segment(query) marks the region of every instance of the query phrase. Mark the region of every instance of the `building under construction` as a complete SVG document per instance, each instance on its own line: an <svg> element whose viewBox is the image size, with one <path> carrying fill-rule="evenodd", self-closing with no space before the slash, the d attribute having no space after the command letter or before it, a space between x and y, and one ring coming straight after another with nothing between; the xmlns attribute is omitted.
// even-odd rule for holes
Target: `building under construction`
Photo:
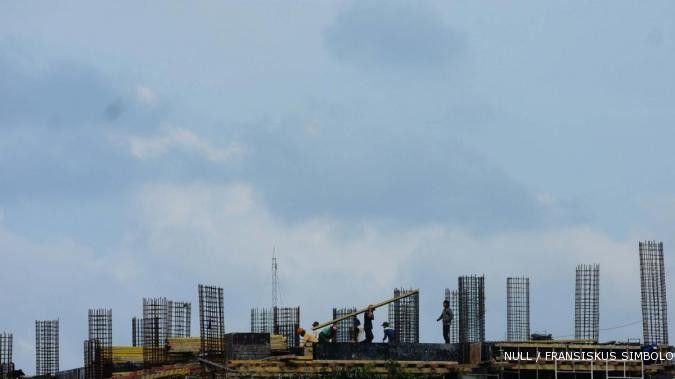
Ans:
<svg viewBox="0 0 675 379"><path fill-rule="evenodd" d="M398 341L391 343L357 343L354 319L362 316L369 306L333 309L332 318L311 328L315 332L330 325L337 325L338 332L334 342L312 343L301 340L295 330L301 325L300 307L275 307L251 310L251 332L226 332L223 291L222 287L199 285L196 294L199 300L199 337L191 337L189 331L190 303L175 303L163 297L143 299L143 318L132 318L132 346L112 346L112 309L90 309L88 320L88 339L83 343L84 367L58 372L58 321L36 321L36 374L64 379L215 378L303 378L314 377L337 378L415 377L497 379L624 379L673 377L673 350L667 343L667 328L663 244L654 242L640 243L640 258L643 318L645 337L644 343L613 341L599 344L599 266L581 265L577 267L575 281L575 331L578 337L573 340L538 339L530 335L530 277L509 277L506 282L506 341L485 341L485 278L481 275L459 276L457 290L446 290L445 296L455 315L455 331L451 330L451 344L419 342L420 320L434 320L437 315L420 317L420 291L416 289L395 289L393 297L371 304L376 310L388 307L388 320L398 332ZM22 377L22 371L15 370L12 354L12 334L2 333L0 337L0 373L3 379Z"/></svg>

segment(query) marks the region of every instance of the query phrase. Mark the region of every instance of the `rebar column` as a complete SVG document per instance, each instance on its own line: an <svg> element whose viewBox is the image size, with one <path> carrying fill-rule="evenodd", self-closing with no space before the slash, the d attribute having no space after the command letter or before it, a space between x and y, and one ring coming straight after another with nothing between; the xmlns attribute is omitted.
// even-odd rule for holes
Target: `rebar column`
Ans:
<svg viewBox="0 0 675 379"><path fill-rule="evenodd" d="M408 343L419 343L419 295L417 294L396 301L388 305L388 319L390 326L395 329L397 342ZM407 290L402 288L394 290L394 297L398 297L414 291L413 289Z"/></svg>
<svg viewBox="0 0 675 379"><path fill-rule="evenodd" d="M453 321L451 322L449 335L450 343L459 343L459 312L458 308L459 298L457 290L451 290L447 288L445 290L445 300L449 301L451 310L453 314Z"/></svg>
<svg viewBox="0 0 675 379"><path fill-rule="evenodd" d="M485 338L485 283L483 275L471 275L467 276L460 276L458 279L458 307L459 319L458 334L460 343L473 342L483 342Z"/></svg>
<svg viewBox="0 0 675 379"><path fill-rule="evenodd" d="M340 321L336 323L337 331L336 342L357 342L358 330L357 332L355 320L356 316L351 318ZM356 307L351 307L349 308L333 308L333 319L358 311Z"/></svg>
<svg viewBox="0 0 675 379"><path fill-rule="evenodd" d="M132 320L132 346L136 347L143 345L143 318L133 317Z"/></svg>
<svg viewBox="0 0 675 379"><path fill-rule="evenodd" d="M8 379L14 370L14 366L12 358L13 342L13 334L4 332L0 334L0 379Z"/></svg>
<svg viewBox="0 0 675 379"><path fill-rule="evenodd" d="M88 315L89 337L88 342L85 342L85 375L88 379L92 378L95 379L112 376L112 309L90 309ZM88 361L91 367L87 372L87 365ZM87 361L87 357L94 360ZM90 376L86 376L89 371Z"/></svg>
<svg viewBox="0 0 675 379"><path fill-rule="evenodd" d="M668 345L667 299L666 294L665 271L664 262L663 243L655 241L640 241L639 246L641 289L641 300L643 328L643 342L647 344Z"/></svg>
<svg viewBox="0 0 675 379"><path fill-rule="evenodd" d="M273 322L274 334L285 336L286 338L288 348L294 348L299 346L299 337L296 333L297 328L300 326L300 307L273 307Z"/></svg>
<svg viewBox="0 0 675 379"><path fill-rule="evenodd" d="M104 378L103 370L102 351L100 341L95 339L89 339L84 341L83 347L84 355L84 375L85 379L100 379Z"/></svg>
<svg viewBox="0 0 675 379"><path fill-rule="evenodd" d="M507 288L507 341L525 341L529 340L530 334L530 313L529 278L525 277L509 277L506 284Z"/></svg>
<svg viewBox="0 0 675 379"><path fill-rule="evenodd" d="M251 333L273 333L274 330L273 323L272 309L266 308L251 308Z"/></svg>
<svg viewBox="0 0 675 379"><path fill-rule="evenodd" d="M191 303L187 302L170 302L169 317L171 325L169 332L170 332L169 337L190 337L191 333L190 329L191 325Z"/></svg>
<svg viewBox="0 0 675 379"><path fill-rule="evenodd" d="M142 341L143 351L143 360L146 367L162 364L166 361L166 345L167 339L170 334L171 323L170 325L169 302L164 296L157 298L143 298L143 337Z"/></svg>
<svg viewBox="0 0 675 379"><path fill-rule="evenodd" d="M224 313L223 289L219 287L200 285L198 286L199 298L200 330L201 344L201 353L213 360L224 360L225 356L225 336Z"/></svg>
<svg viewBox="0 0 675 379"><path fill-rule="evenodd" d="M49 375L55 375L59 370L59 321L58 320L35 321L36 351L36 376Z"/></svg>
<svg viewBox="0 0 675 379"><path fill-rule="evenodd" d="M599 337L599 264L593 264L585 265L584 264L576 266L575 303L575 339L598 341Z"/></svg>

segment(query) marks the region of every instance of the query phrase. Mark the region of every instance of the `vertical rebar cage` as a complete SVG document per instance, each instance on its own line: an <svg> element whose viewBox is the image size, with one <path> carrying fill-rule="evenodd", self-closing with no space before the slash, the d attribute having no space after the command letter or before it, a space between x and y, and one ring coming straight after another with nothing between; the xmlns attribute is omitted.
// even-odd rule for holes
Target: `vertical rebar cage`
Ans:
<svg viewBox="0 0 675 379"><path fill-rule="evenodd" d="M354 319L354 317L347 319L343 320L336 323L337 331L336 342L357 342L357 331ZM333 319L344 316L357 311L356 307L352 307L348 308L333 308Z"/></svg>
<svg viewBox="0 0 675 379"><path fill-rule="evenodd" d="M449 335L450 343L459 343L459 312L458 308L459 298L458 291L445 288L445 300L449 301L451 310L453 314L453 320L450 326L450 330Z"/></svg>
<svg viewBox="0 0 675 379"><path fill-rule="evenodd" d="M530 332L530 298L529 294L530 284L529 278L525 277L509 277L506 284L507 288L507 341L525 341L529 340Z"/></svg>
<svg viewBox="0 0 675 379"><path fill-rule="evenodd" d="M389 304L388 311L388 319L391 327L395 328L396 334L396 338L398 342L409 343L419 343L419 293L411 296L401 299ZM398 297L414 291L413 289L407 290L402 288L394 290L394 297Z"/></svg>
<svg viewBox="0 0 675 379"><path fill-rule="evenodd" d="M251 308L251 333L273 333L274 330L273 325L273 321L272 310L268 308Z"/></svg>
<svg viewBox="0 0 675 379"><path fill-rule="evenodd" d="M90 309L88 314L89 338L85 343L85 375L88 379L93 378L109 377L112 376L112 309ZM89 364L89 370L86 369Z"/></svg>
<svg viewBox="0 0 675 379"><path fill-rule="evenodd" d="M103 370L102 351L100 341L95 339L89 339L84 341L84 345L83 349L84 353L84 373L85 379L100 379L104 378Z"/></svg>
<svg viewBox="0 0 675 379"><path fill-rule="evenodd" d="M161 364L166 361L166 351L165 346L168 338L171 332L169 301L163 296L158 298L143 298L143 338L142 340L144 365L149 366Z"/></svg>
<svg viewBox="0 0 675 379"><path fill-rule="evenodd" d="M643 325L643 342L647 344L668 345L668 339L667 304L664 261L663 243L655 241L640 241L639 245L641 292L641 301Z"/></svg>
<svg viewBox="0 0 675 379"><path fill-rule="evenodd" d="M484 285L485 283L483 275L469 275L458 277L458 297L459 328L458 332L459 338L459 342L463 343L468 342L480 342L484 341L485 335L485 292Z"/></svg>
<svg viewBox="0 0 675 379"><path fill-rule="evenodd" d="M283 335L286 339L288 348L294 348L299 346L299 337L296 333L297 328L300 326L300 307L273 307L273 320L274 334Z"/></svg>
<svg viewBox="0 0 675 379"><path fill-rule="evenodd" d="M133 317L132 320L132 346L136 347L137 346L143 346L143 318Z"/></svg>
<svg viewBox="0 0 675 379"><path fill-rule="evenodd" d="M206 286L200 284L198 288L199 294L200 331L201 343L201 353L205 356L217 359L224 359L225 355L225 337L224 312L223 289L215 286Z"/></svg>
<svg viewBox="0 0 675 379"><path fill-rule="evenodd" d="M4 332L0 334L0 379L5 379L9 378L14 369L12 358L13 342L13 334Z"/></svg>
<svg viewBox="0 0 675 379"><path fill-rule="evenodd" d="M575 303L575 339L598 341L599 337L599 264L584 264L576 266Z"/></svg>
<svg viewBox="0 0 675 379"><path fill-rule="evenodd" d="M191 336L191 303L187 302L170 302L170 310L169 318L171 326L169 331L170 333L169 337L178 337L182 338Z"/></svg>
<svg viewBox="0 0 675 379"><path fill-rule="evenodd" d="M59 370L59 320L55 320L35 321L35 330L36 342L35 346L36 362L36 376L49 375L55 375Z"/></svg>

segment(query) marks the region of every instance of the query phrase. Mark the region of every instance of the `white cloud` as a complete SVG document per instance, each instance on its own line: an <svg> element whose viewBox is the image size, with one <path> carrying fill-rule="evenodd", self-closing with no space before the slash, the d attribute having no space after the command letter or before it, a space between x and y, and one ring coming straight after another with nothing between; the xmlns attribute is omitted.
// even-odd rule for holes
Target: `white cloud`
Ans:
<svg viewBox="0 0 675 379"><path fill-rule="evenodd" d="M136 87L136 96L139 102L146 106L150 107L154 107L159 103L159 99L157 95L153 90L148 87L140 85Z"/></svg>
<svg viewBox="0 0 675 379"><path fill-rule="evenodd" d="M140 136L131 136L124 138L129 148L130 152L135 158L143 160L159 158L173 150L181 150L194 153L199 155L211 162L226 162L242 154L244 150L242 145L234 142L225 147L219 147L215 146L209 141L201 137L194 132L186 128L170 127L164 130L163 134L148 137Z"/></svg>

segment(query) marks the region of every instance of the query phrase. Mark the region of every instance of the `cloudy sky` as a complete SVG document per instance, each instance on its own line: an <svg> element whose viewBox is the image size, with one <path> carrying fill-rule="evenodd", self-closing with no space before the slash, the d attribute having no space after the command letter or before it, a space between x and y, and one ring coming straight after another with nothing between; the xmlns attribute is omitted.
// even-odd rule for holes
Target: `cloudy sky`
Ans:
<svg viewBox="0 0 675 379"><path fill-rule="evenodd" d="M421 288L421 340L442 341L436 320L445 287L455 288L458 274L486 274L487 339L505 338L505 277L524 274L531 278L532 329L566 337L573 333L573 292L575 264L601 264L601 329L631 323L628 327L601 331L601 340L641 338L637 240L664 240L669 274L675 222L675 23L675 3L669 1L531 2L446 2L170 2L154 3L2 2L0 12L0 330L15 333L15 362L27 372L34 372L34 319L61 319L61 368L81 367L88 308L112 307L115 345L130 345L130 317L141 314L142 298L161 296L194 302L193 331L198 331L196 305L197 283L220 285L225 289L227 331L247 331L250 308L268 306L271 301L270 258L275 247L279 260L282 303L302 306L302 324L329 319L333 306L360 306L389 297L396 286Z"/></svg>

